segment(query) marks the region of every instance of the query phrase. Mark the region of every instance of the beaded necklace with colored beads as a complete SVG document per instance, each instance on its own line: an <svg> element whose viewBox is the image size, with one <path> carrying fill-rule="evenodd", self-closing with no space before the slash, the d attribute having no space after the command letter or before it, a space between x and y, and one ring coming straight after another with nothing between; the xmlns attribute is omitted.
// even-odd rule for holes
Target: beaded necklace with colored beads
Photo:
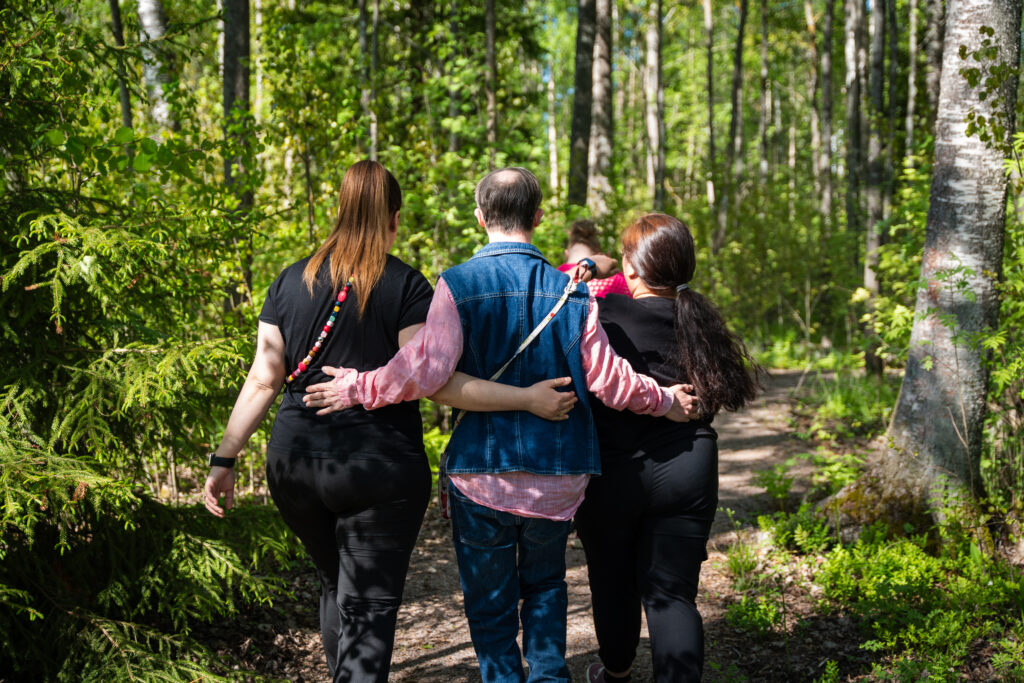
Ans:
<svg viewBox="0 0 1024 683"><path fill-rule="evenodd" d="M334 326L341 304L345 301L354 281L350 277L338 294L331 313L326 323L323 327L315 343L303 360L299 363L297 368L287 377L286 382L290 383L307 369L309 365L320 350L326 338Z"/></svg>

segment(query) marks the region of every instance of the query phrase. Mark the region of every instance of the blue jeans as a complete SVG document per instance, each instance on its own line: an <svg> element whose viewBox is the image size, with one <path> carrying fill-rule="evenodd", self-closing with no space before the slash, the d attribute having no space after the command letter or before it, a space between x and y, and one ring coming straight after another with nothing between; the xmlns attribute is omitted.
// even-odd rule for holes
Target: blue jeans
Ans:
<svg viewBox="0 0 1024 683"><path fill-rule="evenodd" d="M524 517L488 508L472 502L452 485L451 492L453 539L465 601L465 610L484 683L558 682L569 683L571 677L565 661L567 594L565 579L565 550L571 523ZM529 665L529 679L525 676L517 640L520 617L523 625L523 655Z"/></svg>

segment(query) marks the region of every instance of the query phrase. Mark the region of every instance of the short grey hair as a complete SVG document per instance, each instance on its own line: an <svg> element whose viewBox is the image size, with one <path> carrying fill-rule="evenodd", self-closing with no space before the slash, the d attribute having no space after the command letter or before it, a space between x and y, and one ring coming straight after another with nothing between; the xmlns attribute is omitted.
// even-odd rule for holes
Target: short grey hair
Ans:
<svg viewBox="0 0 1024 683"><path fill-rule="evenodd" d="M474 195L477 206L482 211L484 224L490 229L498 229L506 233L521 231L528 232L532 230L534 217L540 206L542 195L539 181L531 172L521 167L508 167L489 172L476 186Z"/></svg>

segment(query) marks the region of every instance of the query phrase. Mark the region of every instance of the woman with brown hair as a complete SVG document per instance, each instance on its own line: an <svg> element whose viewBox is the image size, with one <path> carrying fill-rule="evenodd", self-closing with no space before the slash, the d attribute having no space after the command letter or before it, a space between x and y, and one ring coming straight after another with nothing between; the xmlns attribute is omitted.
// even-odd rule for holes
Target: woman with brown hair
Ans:
<svg viewBox="0 0 1024 683"><path fill-rule="evenodd" d="M642 605L646 612L656 682L699 681L703 662L703 625L695 604L700 569L717 505L717 436L710 423L719 409L737 410L755 397L759 369L713 305L689 286L696 267L693 238L681 220L662 214L647 214L634 221L623 233L623 273L633 297L610 295L600 302L599 316L613 348L639 372L652 376L662 385L690 383L701 402L703 418L684 423L612 410L592 401L600 446L602 475L591 479L575 520L587 557L595 626L601 663L590 665L587 681L628 681L640 634Z"/></svg>
<svg viewBox="0 0 1024 683"><path fill-rule="evenodd" d="M378 162L360 161L348 169L341 184L337 217L330 235L314 254L287 267L270 286L260 316L255 358L216 451L210 458L211 469L205 485L205 506L219 518L233 505L234 461L284 386L267 451L267 479L270 492L284 519L312 557L321 585L320 608L321 635L328 666L335 681L385 681L390 663L397 614L409 561L431 491L431 475L422 444L422 429L417 403L408 402L369 413L359 407L321 417L301 402L307 384L324 380L321 365L354 365L368 370L386 363L424 323L433 288L419 272L387 253L396 238L402 195L396 179Z"/></svg>

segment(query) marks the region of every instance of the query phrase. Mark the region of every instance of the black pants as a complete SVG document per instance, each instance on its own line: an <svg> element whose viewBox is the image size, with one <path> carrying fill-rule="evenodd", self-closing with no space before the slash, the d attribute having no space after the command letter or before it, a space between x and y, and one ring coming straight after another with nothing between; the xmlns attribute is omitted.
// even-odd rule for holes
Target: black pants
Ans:
<svg viewBox="0 0 1024 683"><path fill-rule="evenodd" d="M699 681L702 673L704 644L702 621L695 605L701 563L707 558L706 546L717 505L717 446L714 437L706 436L675 444L669 451L650 454L640 458L602 461L603 476L592 478L575 522L586 553L599 655L606 668L615 673L629 670L635 656L641 629L641 603L646 611L656 682Z"/></svg>
<svg viewBox="0 0 1024 683"><path fill-rule="evenodd" d="M431 474L423 453L394 456L370 454L323 457L290 455L272 450L268 453L267 468L269 489L286 523L296 534L314 560L321 586L320 617L322 640L333 681L387 681L393 648L396 620L411 555L430 496Z"/></svg>

